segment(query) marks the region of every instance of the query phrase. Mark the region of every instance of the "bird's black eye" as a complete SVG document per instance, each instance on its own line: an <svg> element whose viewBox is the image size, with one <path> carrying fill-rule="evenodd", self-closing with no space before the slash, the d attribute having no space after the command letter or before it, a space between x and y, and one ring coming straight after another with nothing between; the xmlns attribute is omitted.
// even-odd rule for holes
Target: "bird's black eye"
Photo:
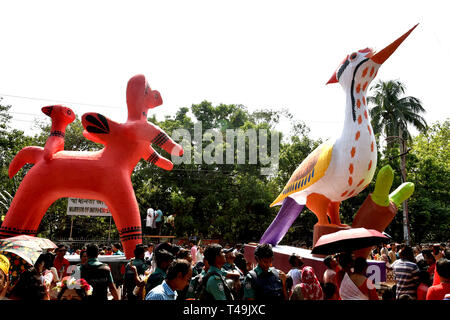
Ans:
<svg viewBox="0 0 450 320"><path fill-rule="evenodd" d="M350 60L354 60L357 56L357 53L355 52L350 55Z"/></svg>

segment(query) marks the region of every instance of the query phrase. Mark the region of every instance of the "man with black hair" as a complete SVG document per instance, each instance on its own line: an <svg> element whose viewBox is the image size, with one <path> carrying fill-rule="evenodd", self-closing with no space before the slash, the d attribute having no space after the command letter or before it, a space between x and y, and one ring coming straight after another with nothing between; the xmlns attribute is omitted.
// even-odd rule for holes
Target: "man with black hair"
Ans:
<svg viewBox="0 0 450 320"><path fill-rule="evenodd" d="M147 251L145 253L145 257L144 259L149 262L151 262L151 261L153 257L154 245L153 243L149 243L147 246Z"/></svg>
<svg viewBox="0 0 450 320"><path fill-rule="evenodd" d="M80 266L81 278L84 278L93 288L93 293L88 299L96 301L108 301L107 292L108 287L112 295L114 300L119 300L118 292L114 284L112 275L109 266L100 262L98 259L99 249L97 245L93 244L89 244L86 251L88 259L87 263Z"/></svg>
<svg viewBox="0 0 450 320"><path fill-rule="evenodd" d="M225 263L225 255L222 250L222 246L218 244L211 244L205 249L204 254L204 258L207 260L209 267L207 274L203 277L202 284L204 288L200 294L199 300L235 300L225 280L226 273L221 270L222 267Z"/></svg>
<svg viewBox="0 0 450 320"><path fill-rule="evenodd" d="M113 253L112 255L123 255L125 254L121 251L121 247L122 248L120 243L115 243L112 245L112 249Z"/></svg>
<svg viewBox="0 0 450 320"><path fill-rule="evenodd" d="M433 276L434 276L436 264L436 260L434 255L433 254L432 250L428 249L424 249L423 251L422 249L422 253L424 260L428 266L427 271L430 274L431 280Z"/></svg>
<svg viewBox="0 0 450 320"><path fill-rule="evenodd" d="M166 273L168 268L174 259L174 255L166 250L164 249L157 249L154 254L154 258L156 262L156 269L149 277L146 284L146 292L150 291L155 287L161 284L166 277Z"/></svg>
<svg viewBox="0 0 450 320"><path fill-rule="evenodd" d="M324 284L323 287L324 300L339 300L339 296L336 285L335 284L331 282L328 282Z"/></svg>
<svg viewBox="0 0 450 320"><path fill-rule="evenodd" d="M419 275L419 269L415 261L413 249L409 246L405 246L399 253L399 260L395 263L394 270L394 277L397 285L396 290L396 298L399 299L403 295L409 295L415 300L417 296L417 291Z"/></svg>
<svg viewBox="0 0 450 320"><path fill-rule="evenodd" d="M292 268L289 271L287 275L292 279L292 283L293 283L292 287L294 288L295 286L301 282L301 272L300 267L303 266L303 262L300 256L297 255L293 253L289 258L288 260Z"/></svg>
<svg viewBox="0 0 450 320"><path fill-rule="evenodd" d="M257 246L254 253L257 266L248 273L244 281L244 299L251 300L287 300L288 298L286 287L286 274L283 272L272 267L273 255L272 245L264 243Z"/></svg>
<svg viewBox="0 0 450 320"><path fill-rule="evenodd" d="M134 289L137 284L135 280L135 271L138 276L144 276L149 269L149 265L144 260L146 248L142 245L138 244L135 249L134 252L135 257L127 264L125 268L124 281L124 289L125 295L127 300L134 301L139 298L133 293ZM133 266L137 269L134 271L132 267Z"/></svg>
<svg viewBox="0 0 450 320"><path fill-rule="evenodd" d="M441 283L441 281L439 275L437 272L436 267L435 269L433 280L432 286L437 285ZM450 248L448 248L443 251L443 258L450 260Z"/></svg>
<svg viewBox="0 0 450 320"><path fill-rule="evenodd" d="M191 263L184 259L177 259L172 262L168 268L166 277L161 284L152 289L146 296L146 300L177 300L177 291L181 291L188 285L192 275L192 268Z"/></svg>
<svg viewBox="0 0 450 320"><path fill-rule="evenodd" d="M436 265L436 271L438 276L440 280L440 284L431 286L428 290L426 300L444 300L444 297L448 294L450 294L450 259L448 259L449 254L448 249L446 249L443 258L439 259Z"/></svg>

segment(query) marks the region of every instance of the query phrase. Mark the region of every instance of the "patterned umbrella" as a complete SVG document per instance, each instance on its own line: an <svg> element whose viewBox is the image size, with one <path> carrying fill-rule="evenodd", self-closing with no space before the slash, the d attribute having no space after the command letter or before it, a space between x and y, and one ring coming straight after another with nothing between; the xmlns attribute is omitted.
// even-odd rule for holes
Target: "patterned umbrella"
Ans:
<svg viewBox="0 0 450 320"><path fill-rule="evenodd" d="M12 238L8 238L0 240L0 254L2 254L8 258L10 262L10 268L9 272L12 287L16 283L21 273L26 269L33 266L39 256L42 252L42 250L37 243L25 240L15 240L11 241Z"/></svg>
<svg viewBox="0 0 450 320"><path fill-rule="evenodd" d="M47 249L55 248L57 247L53 242L48 239L23 235L7 238L0 240L0 253L7 257L10 261L10 269L9 273L11 277L11 285L14 285L23 271L28 268L32 267L42 252Z"/></svg>
<svg viewBox="0 0 450 320"><path fill-rule="evenodd" d="M15 237L10 238L2 239L0 241L0 252L9 252L14 254L20 257L25 260L29 264L33 266L39 256L42 252L42 248L35 242L30 241L26 240L20 240L14 239Z"/></svg>
<svg viewBox="0 0 450 320"><path fill-rule="evenodd" d="M49 249L53 249L57 248L56 244L51 241L51 240L44 238L35 237L26 235L18 235L20 236L16 236L4 239L10 241L8 242L24 241L28 241L33 242L39 246L40 248L44 250Z"/></svg>
<svg viewBox="0 0 450 320"><path fill-rule="evenodd" d="M10 262L10 267L9 271L10 279L10 285L11 287L15 285L15 284L19 278L20 274L26 269L30 268L32 265L21 257L17 255L14 253L6 251L0 251L0 253L8 258Z"/></svg>

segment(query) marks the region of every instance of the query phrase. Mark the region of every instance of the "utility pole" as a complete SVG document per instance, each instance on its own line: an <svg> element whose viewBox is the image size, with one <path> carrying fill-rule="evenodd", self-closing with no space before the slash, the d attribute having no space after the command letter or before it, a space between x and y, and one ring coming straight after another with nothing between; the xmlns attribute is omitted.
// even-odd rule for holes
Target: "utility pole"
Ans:
<svg viewBox="0 0 450 320"><path fill-rule="evenodd" d="M108 238L108 242L110 242L111 237L110 239L111 227L111 215L109 218L109 225Z"/></svg>
<svg viewBox="0 0 450 320"><path fill-rule="evenodd" d="M399 127L399 132L400 136L390 136L385 139L387 140L390 138L396 138L400 140L400 155L395 157L391 157L390 160L396 159L395 158L400 156L401 168L401 173L402 183L406 183L406 154L412 149L407 149L406 143L405 139L401 137L403 131ZM402 205L403 205L403 228L404 240L406 245L410 246L410 238L409 217L408 204L408 200L405 200Z"/></svg>
<svg viewBox="0 0 450 320"><path fill-rule="evenodd" d="M73 240L72 237L73 226L74 216L72 216L71 221L71 226L70 231L69 240Z"/></svg>

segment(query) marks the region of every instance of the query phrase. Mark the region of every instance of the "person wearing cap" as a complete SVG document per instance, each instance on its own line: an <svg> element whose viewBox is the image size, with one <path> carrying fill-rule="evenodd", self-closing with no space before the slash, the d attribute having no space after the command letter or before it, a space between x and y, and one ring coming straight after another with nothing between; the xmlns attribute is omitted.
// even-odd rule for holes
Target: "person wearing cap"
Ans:
<svg viewBox="0 0 450 320"><path fill-rule="evenodd" d="M10 264L9 259L5 256L0 254L0 300L4 299L5 296L9 286L9 277L8 279Z"/></svg>
<svg viewBox="0 0 450 320"><path fill-rule="evenodd" d="M244 282L244 299L249 300L287 300L288 297L286 289L286 274L280 270L275 269L272 265L273 257L272 245L264 243L257 246L254 253L257 266L246 275Z"/></svg>
<svg viewBox="0 0 450 320"><path fill-rule="evenodd" d="M206 286L205 291L207 296L204 300L228 300L226 301L234 300L232 293L225 280L226 273L221 270L226 261L225 259L225 255L222 249L222 246L218 244L211 244L206 248L204 252L204 256L207 261L209 265L208 271L204 278L206 282Z"/></svg>
<svg viewBox="0 0 450 320"><path fill-rule="evenodd" d="M224 252L226 261L222 268L223 271L228 272L236 272L242 275L242 272L237 267L234 263L235 257L236 257L235 253L234 248L230 248L226 249L223 249L223 254Z"/></svg>
<svg viewBox="0 0 450 320"><path fill-rule="evenodd" d="M242 272L234 263L236 256L234 248L230 248L226 249L223 249L225 256L226 261L221 270L226 273L226 281L232 291L233 294L236 299L241 299L243 295L242 286L242 281L244 280L244 276Z"/></svg>

